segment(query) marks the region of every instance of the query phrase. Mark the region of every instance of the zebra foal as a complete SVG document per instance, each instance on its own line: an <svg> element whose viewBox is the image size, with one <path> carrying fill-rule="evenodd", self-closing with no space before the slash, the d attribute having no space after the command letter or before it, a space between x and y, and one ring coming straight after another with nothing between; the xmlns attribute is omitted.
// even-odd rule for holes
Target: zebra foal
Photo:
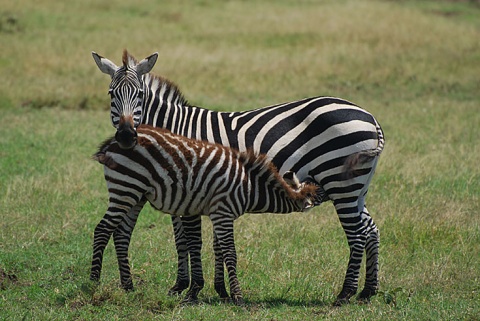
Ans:
<svg viewBox="0 0 480 321"><path fill-rule="evenodd" d="M236 272L237 259L234 242L233 221L245 212L256 213L262 212L281 213L300 212L312 207L317 187L310 184L300 184L294 174L290 172L286 174L286 179L282 178L273 164L263 155L255 155L252 151L242 153L221 145L189 139L172 133L166 130L142 125L137 128L137 138L132 149L123 149L114 138L106 140L93 158L104 165L104 173L109 193L109 204L106 213L95 229L91 272L90 279L99 280L101 271L104 250L112 234L117 255L122 286L127 290L133 289L128 258L128 247L130 234L126 232L132 230L141 209L148 200L155 209L176 216L209 216L213 224L214 236L214 249L216 260L224 262L228 272L231 298L235 304L242 305L243 299ZM189 298L196 299L201 287L190 288ZM224 298L229 297L226 292L220 295Z"/></svg>

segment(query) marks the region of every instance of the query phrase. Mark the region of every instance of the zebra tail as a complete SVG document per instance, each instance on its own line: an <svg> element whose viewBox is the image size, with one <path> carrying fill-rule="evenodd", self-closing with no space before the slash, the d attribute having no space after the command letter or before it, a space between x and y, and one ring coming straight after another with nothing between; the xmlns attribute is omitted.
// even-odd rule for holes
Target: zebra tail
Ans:
<svg viewBox="0 0 480 321"><path fill-rule="evenodd" d="M356 166L372 161L381 154L384 148L385 142L383 131L378 122L376 122L377 140L378 141L377 146L375 149L366 150L358 152L347 157L344 164L344 171L346 178L350 179L357 176Z"/></svg>

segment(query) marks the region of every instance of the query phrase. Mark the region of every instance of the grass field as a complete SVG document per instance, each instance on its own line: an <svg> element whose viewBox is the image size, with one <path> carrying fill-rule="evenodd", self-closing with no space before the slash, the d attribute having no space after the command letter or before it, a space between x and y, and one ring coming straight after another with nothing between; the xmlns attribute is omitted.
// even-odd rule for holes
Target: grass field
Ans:
<svg viewBox="0 0 480 321"><path fill-rule="evenodd" d="M0 113L0 311L0 320L369 320L480 320L480 41L480 5L478 1L222 1L130 2L123 0L101 1L0 1ZM89 53L93 50L119 63L125 47L140 59L158 50L160 57L153 71L177 82L191 103L219 110L241 110L317 95L331 95L348 99L370 110L382 124L387 141L366 202L381 232L380 292L368 305L352 304L336 308L331 305L342 284L348 257L347 241L331 204L324 204L308 213L283 216L246 215L235 222L239 277L246 301L245 309L219 302L213 287L212 225L205 219L203 256L206 284L197 306L184 306L166 294L175 279L176 261L170 217L145 207L134 232L130 252L136 292L124 293L119 287L118 269L112 244L107 247L101 285L94 289L88 280L94 227L106 211L107 195L101 166L89 159L100 142L114 132L109 120L108 77L99 71Z"/></svg>

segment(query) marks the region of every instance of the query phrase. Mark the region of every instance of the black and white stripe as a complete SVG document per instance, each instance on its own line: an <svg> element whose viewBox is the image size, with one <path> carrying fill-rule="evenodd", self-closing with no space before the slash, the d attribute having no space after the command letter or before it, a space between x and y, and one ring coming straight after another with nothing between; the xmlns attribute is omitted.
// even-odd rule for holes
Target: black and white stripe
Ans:
<svg viewBox="0 0 480 321"><path fill-rule="evenodd" d="M373 116L365 110L346 100L330 97L317 97L241 112L217 112L189 105L176 86L169 81L145 72L142 76L143 84L137 91L144 90L142 123L169 129L173 132L188 137L220 143L243 151L250 148L257 153L264 153L271 159L281 174L292 170L302 182L311 182L320 186L316 204L328 200L332 200L345 231L350 249L350 257L344 283L335 303L342 304L357 292L361 260L365 251L367 268L365 286L358 298L367 299L376 293L378 286L378 256L379 236L377 228L365 205L365 197L380 154L384 146L384 137L381 127ZM169 293L181 293L190 283L188 272L188 259L190 255L192 274L192 284L203 284L200 255L201 242L196 248L190 248L188 239L201 241L200 220L192 224L189 219L174 217L173 221L179 264L177 282ZM345 175L347 165L355 164L356 157L367 160L350 175ZM105 66L116 66L109 60L93 54L101 70L105 72ZM124 51L124 63L136 67L135 59ZM156 53L140 62L156 60ZM223 274L217 268L215 280L219 280ZM117 72L119 67L109 69ZM111 72L113 78L118 76Z"/></svg>
<svg viewBox="0 0 480 321"><path fill-rule="evenodd" d="M312 207L317 187L312 184L291 183L284 180L273 165L265 156L239 152L221 145L198 141L174 134L164 129L141 125L138 129L138 144L131 150L122 149L113 138L106 141L93 157L104 165L105 178L109 192L109 204L107 212L95 229L91 275L92 279L99 280L104 250L112 233L119 263L122 286L128 290L133 289L132 281L128 262L129 228L134 226L140 210L147 200L157 209L175 216L195 217L198 221L199 214L209 216L213 224L215 239L215 252L219 260L225 263L229 275L231 298L238 304L244 304L236 273L236 255L233 234L233 221L245 212L258 213L288 213L296 211L300 212ZM195 300L201 287L190 289L189 298ZM224 291L223 295L226 299L229 295ZM296 181L295 175L290 181Z"/></svg>

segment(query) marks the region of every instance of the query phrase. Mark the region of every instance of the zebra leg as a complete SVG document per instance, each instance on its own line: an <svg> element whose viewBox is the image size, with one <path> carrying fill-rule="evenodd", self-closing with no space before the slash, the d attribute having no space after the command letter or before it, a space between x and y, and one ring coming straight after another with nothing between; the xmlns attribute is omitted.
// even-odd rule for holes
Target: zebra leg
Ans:
<svg viewBox="0 0 480 321"><path fill-rule="evenodd" d="M112 234L123 220L130 208L120 207L110 199L109 207L102 220L97 225L94 231L94 235L93 250L91 271L90 275L90 279L94 281L99 281L101 273L104 250Z"/></svg>
<svg viewBox="0 0 480 321"><path fill-rule="evenodd" d="M370 215L365 205L362 214L362 220L367 227L367 236L365 248L366 256L366 276L364 289L362 291L359 295L357 299L363 301L368 301L370 297L374 296L377 292L378 288L378 274L379 266L378 262L379 250L379 231Z"/></svg>
<svg viewBox="0 0 480 321"><path fill-rule="evenodd" d="M129 211L125 217L117 227L113 233L114 242L120 273L121 287L127 291L133 291L134 289L128 257L128 251L132 233L136 223L139 214L146 202L146 198L142 198L142 200Z"/></svg>
<svg viewBox="0 0 480 321"><path fill-rule="evenodd" d="M228 272L230 289L230 295L234 304L241 306L244 305L244 302L236 272L237 258L234 241L233 219L226 217L227 214L220 214L216 215L211 215L210 217L212 221L214 231L223 255L223 259Z"/></svg>
<svg viewBox="0 0 480 321"><path fill-rule="evenodd" d="M168 291L168 295L172 296L175 295L180 295L183 291L183 290L187 289L190 283L190 279L188 265L188 241L185 232L183 222L184 218L177 216L172 216L172 221L175 240L175 244L178 258L177 279L173 287Z"/></svg>
<svg viewBox="0 0 480 321"><path fill-rule="evenodd" d="M334 204L341 223L346 235L350 251L350 255L347 270L342 289L335 302L334 303L335 306L339 306L349 302L349 299L356 294L358 287L358 281L361 264L365 247L367 237L366 234L366 229L363 224L361 214L358 210L358 203L353 204L354 206L350 203L345 204L341 202L334 201Z"/></svg>
<svg viewBox="0 0 480 321"><path fill-rule="evenodd" d="M182 222L184 227L184 231L187 239L188 250L190 259L191 277L191 282L190 287L183 301L186 302L196 302L198 299L198 293L204 288L204 282L201 257L202 240L201 229L201 215L190 217L183 217Z"/></svg>
<svg viewBox="0 0 480 321"><path fill-rule="evenodd" d="M224 269L224 264L222 250L219 244L217 235L214 232L214 238L213 247L215 255L215 268L214 287L216 291L219 295L221 300L226 301L229 299L229 296L225 286Z"/></svg>

